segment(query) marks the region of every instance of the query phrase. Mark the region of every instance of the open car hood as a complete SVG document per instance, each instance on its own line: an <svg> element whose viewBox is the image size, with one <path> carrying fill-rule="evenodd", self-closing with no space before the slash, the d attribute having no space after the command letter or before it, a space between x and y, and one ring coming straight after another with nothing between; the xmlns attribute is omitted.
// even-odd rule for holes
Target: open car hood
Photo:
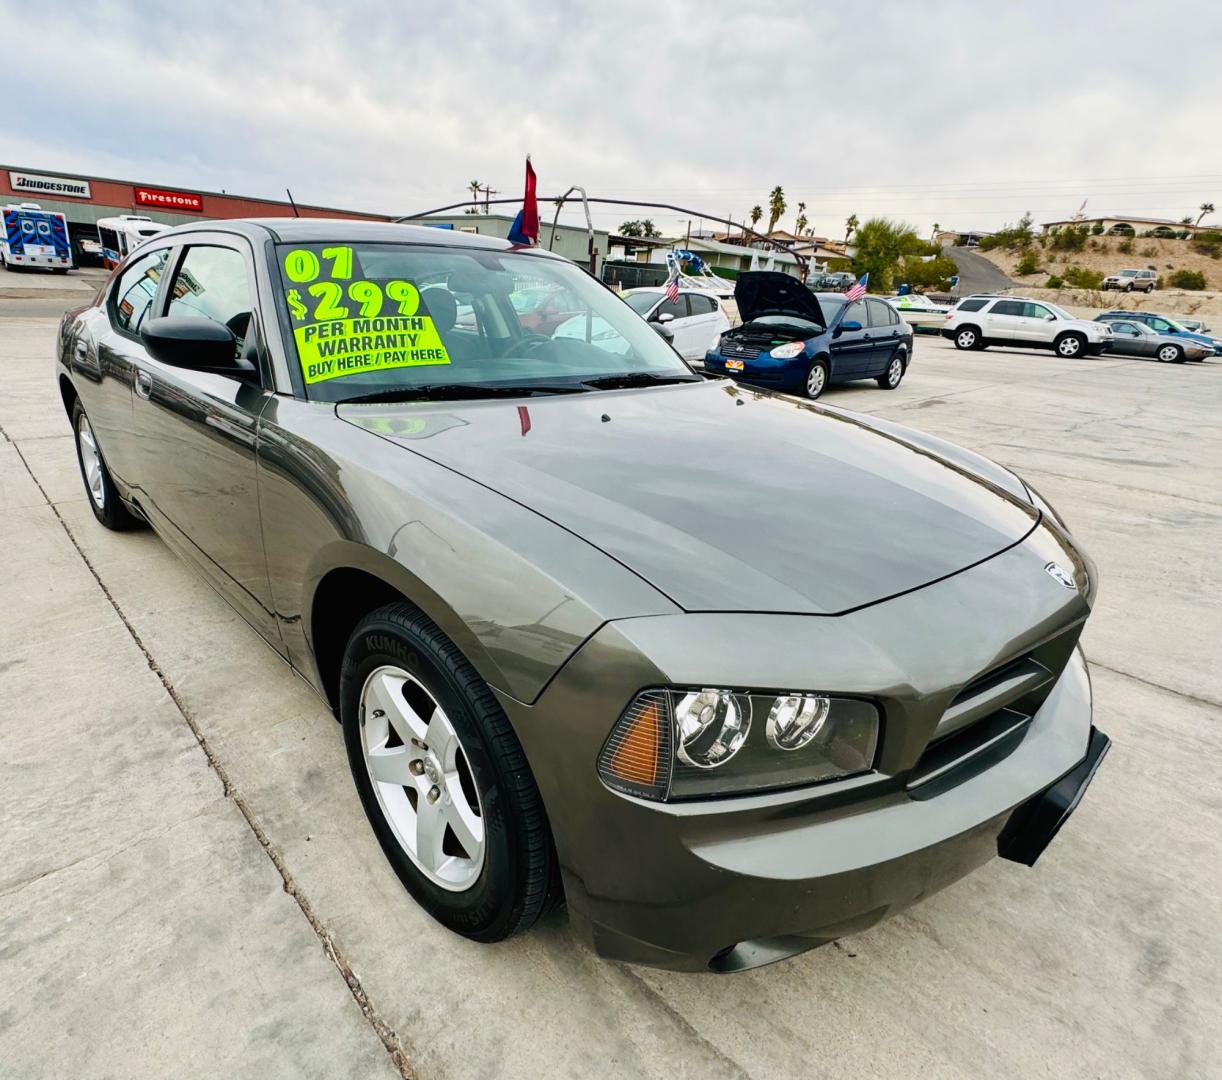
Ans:
<svg viewBox="0 0 1222 1080"><path fill-rule="evenodd" d="M778 315L796 317L826 327L827 323L817 298L813 292L797 279L787 274L775 271L752 271L738 275L735 287L735 298L742 321L749 322L764 315Z"/></svg>

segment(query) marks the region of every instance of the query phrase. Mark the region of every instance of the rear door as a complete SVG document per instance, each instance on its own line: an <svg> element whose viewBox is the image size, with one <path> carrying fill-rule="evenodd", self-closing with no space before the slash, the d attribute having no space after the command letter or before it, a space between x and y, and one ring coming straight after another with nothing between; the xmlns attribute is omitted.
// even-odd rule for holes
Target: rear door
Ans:
<svg viewBox="0 0 1222 1080"><path fill-rule="evenodd" d="M1003 342L1021 342L1020 327L1024 312L1024 302L1016 300L998 300L983 314L983 330L987 339Z"/></svg>
<svg viewBox="0 0 1222 1080"><path fill-rule="evenodd" d="M135 372L145 355L138 332L156 310L172 248L167 245L136 257L111 280L103 306L87 314L88 329L70 344L69 362L74 372L73 381L106 465L122 487L129 487L135 476L138 444L134 424L132 394Z"/></svg>
<svg viewBox="0 0 1222 1080"><path fill-rule="evenodd" d="M863 378L871 364L874 347L872 333L869 324L869 313L864 299L846 305L838 325L842 330L838 336L833 336L830 350L832 361L832 377L837 380ZM846 323L858 323L862 329L851 330L842 329Z"/></svg>
<svg viewBox="0 0 1222 1080"><path fill-rule="evenodd" d="M228 234L198 233L177 251L161 301L166 315L209 319L228 327L235 337L237 352L251 367L243 377L188 369L161 362L141 349L132 406L140 441L134 476L141 503L165 540L193 563L273 645L279 641L270 598L258 503L256 449L256 420L270 399L259 308L256 295L253 253L246 239Z"/></svg>
<svg viewBox="0 0 1222 1080"><path fill-rule="evenodd" d="M873 348L869 355L868 366L864 373L868 376L877 376L886 371L902 340L900 316L897 311L884 301L875 299L866 300L870 318L870 330Z"/></svg>
<svg viewBox="0 0 1222 1080"><path fill-rule="evenodd" d="M690 360L702 360L724 328L724 320L716 299L711 296L693 292L686 294L689 310L686 321L688 329L687 337L688 347L681 350L681 355Z"/></svg>

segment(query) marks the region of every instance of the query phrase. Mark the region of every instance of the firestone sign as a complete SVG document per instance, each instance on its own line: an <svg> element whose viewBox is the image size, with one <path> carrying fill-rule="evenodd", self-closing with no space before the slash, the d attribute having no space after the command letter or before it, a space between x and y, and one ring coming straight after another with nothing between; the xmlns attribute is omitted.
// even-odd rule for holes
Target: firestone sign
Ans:
<svg viewBox="0 0 1222 1080"><path fill-rule="evenodd" d="M196 194L137 186L133 189L136 205L183 212L203 212L202 196Z"/></svg>
<svg viewBox="0 0 1222 1080"><path fill-rule="evenodd" d="M9 171L10 185L14 192L55 197L64 196L74 198L89 199L91 195L90 182L74 178Z"/></svg>

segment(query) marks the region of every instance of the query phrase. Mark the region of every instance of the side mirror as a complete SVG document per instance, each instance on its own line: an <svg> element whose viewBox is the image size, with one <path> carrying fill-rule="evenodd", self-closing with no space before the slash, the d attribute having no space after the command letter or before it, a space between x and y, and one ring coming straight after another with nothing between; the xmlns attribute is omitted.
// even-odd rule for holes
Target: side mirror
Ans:
<svg viewBox="0 0 1222 1080"><path fill-rule="evenodd" d="M858 321L854 320L848 320L841 323L839 329L843 332L851 332L863 330L862 324Z"/></svg>
<svg viewBox="0 0 1222 1080"><path fill-rule="evenodd" d="M668 313L662 313L656 316L656 323L663 324L673 321L675 317L673 313L666 312Z"/></svg>
<svg viewBox="0 0 1222 1080"><path fill-rule="evenodd" d="M1056 321L1056 316L1050 314L1044 315L1044 321L1050 321L1048 322Z"/></svg>
<svg viewBox="0 0 1222 1080"><path fill-rule="evenodd" d="M673 344L674 336L673 330L668 326L664 325L660 322L651 322L650 324L653 330L661 337L669 343ZM664 319L670 319L674 317L669 315L661 317Z"/></svg>
<svg viewBox="0 0 1222 1080"><path fill-rule="evenodd" d="M212 320L199 317L172 316L152 319L140 330L142 343L154 359L166 364L187 369L223 372L235 372L243 368L236 356L236 338L228 327Z"/></svg>

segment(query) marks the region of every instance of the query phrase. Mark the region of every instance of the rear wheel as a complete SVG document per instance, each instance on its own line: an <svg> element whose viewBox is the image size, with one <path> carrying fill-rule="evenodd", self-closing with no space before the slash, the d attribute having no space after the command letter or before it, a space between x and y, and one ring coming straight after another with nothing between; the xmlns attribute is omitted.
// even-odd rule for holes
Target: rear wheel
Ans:
<svg viewBox="0 0 1222 1080"><path fill-rule="evenodd" d="M828 370L826 361L817 358L812 364L808 372L803 389L804 395L811 400L818 399L825 389L828 381Z"/></svg>
<svg viewBox="0 0 1222 1080"><path fill-rule="evenodd" d="M117 493L90 423L81 403L78 399L73 405L72 418L79 467L92 511L99 522L108 528L117 531L125 531L140 527L143 523L129 511Z"/></svg>
<svg viewBox="0 0 1222 1080"><path fill-rule="evenodd" d="M1168 344L1160 347L1157 354L1158 361L1169 363L1180 363L1184 362L1184 352L1182 348L1173 344Z"/></svg>
<svg viewBox="0 0 1222 1080"><path fill-rule="evenodd" d="M955 334L954 341L957 348L963 350L971 350L981 348L981 338L978 330L975 327L967 326L959 329Z"/></svg>
<svg viewBox="0 0 1222 1080"><path fill-rule="evenodd" d="M531 926L559 893L558 874L543 805L521 747L498 702L470 663L428 618L405 601L380 608L361 621L349 640L341 670L340 709L350 766L363 807L386 856L405 887L429 914L453 931L480 942L494 942Z"/></svg>
<svg viewBox="0 0 1222 1080"><path fill-rule="evenodd" d="M1075 358L1085 353L1086 343L1085 338L1078 334L1068 333L1060 336L1054 344L1056 352L1064 358Z"/></svg>
<svg viewBox="0 0 1222 1080"><path fill-rule="evenodd" d="M885 373L877 377L876 382L879 387L886 390L894 390L899 386L905 372L905 357L901 354L897 354L891 361Z"/></svg>

